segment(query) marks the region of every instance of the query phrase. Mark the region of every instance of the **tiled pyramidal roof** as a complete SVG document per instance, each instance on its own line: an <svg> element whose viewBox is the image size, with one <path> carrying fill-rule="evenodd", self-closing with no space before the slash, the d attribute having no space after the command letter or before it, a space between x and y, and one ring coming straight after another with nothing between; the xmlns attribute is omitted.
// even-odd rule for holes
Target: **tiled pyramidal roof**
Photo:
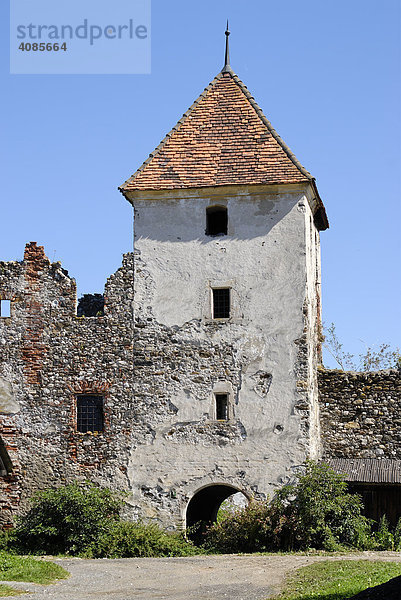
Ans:
<svg viewBox="0 0 401 600"><path fill-rule="evenodd" d="M139 169L120 189L125 190L134 190L167 189L242 184L263 184L296 183L306 181L312 177L301 165L279 137L265 117L245 86L232 71L220 72L216 77L167 136Z"/></svg>
<svg viewBox="0 0 401 600"><path fill-rule="evenodd" d="M318 200L318 204L326 219L323 206L317 192L313 177L299 162L273 128L245 86L230 67L226 66L214 79L145 162L119 189L124 193L134 191L194 188L231 185L268 184L287 184L309 182L314 186Z"/></svg>

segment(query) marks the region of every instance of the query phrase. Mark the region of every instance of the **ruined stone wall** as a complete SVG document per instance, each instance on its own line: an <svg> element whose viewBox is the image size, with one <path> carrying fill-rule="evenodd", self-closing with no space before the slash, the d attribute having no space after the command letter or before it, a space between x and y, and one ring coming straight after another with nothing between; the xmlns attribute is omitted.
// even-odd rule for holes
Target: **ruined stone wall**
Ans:
<svg viewBox="0 0 401 600"><path fill-rule="evenodd" d="M324 457L359 458L381 458L401 459L401 371L392 370L367 373L347 372L321 369L318 373L320 401L320 411Z"/></svg>
<svg viewBox="0 0 401 600"><path fill-rule="evenodd" d="M132 254L124 255L123 265L107 282L105 289L105 316L85 318L76 316L76 283L58 263L50 264L41 247L32 242L27 246L23 262L0 263L0 299L11 299L11 317L0 319L0 385L3 400L0 409L0 434L13 464L13 474L0 479L3 524L7 524L20 503L23 509L26 500L36 489L87 478L115 489L128 489L127 468L129 454L133 406L132 393L132 308L133 290ZM104 396L104 431L97 433L79 433L76 427L76 396L81 393L98 394Z"/></svg>

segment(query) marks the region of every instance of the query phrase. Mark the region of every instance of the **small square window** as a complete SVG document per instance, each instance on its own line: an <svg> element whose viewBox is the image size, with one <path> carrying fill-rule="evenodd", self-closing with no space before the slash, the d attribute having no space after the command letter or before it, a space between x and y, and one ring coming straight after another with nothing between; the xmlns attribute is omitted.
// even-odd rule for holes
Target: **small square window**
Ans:
<svg viewBox="0 0 401 600"><path fill-rule="evenodd" d="M215 394L216 406L216 419L219 420L227 421L228 419L228 394Z"/></svg>
<svg viewBox="0 0 401 600"><path fill-rule="evenodd" d="M11 315L11 301L9 300L1 300L0 303L0 316L3 317L10 317Z"/></svg>
<svg viewBox="0 0 401 600"><path fill-rule="evenodd" d="M83 395L79 395L77 398L77 431L85 433L86 432L98 432L103 431L103 396Z"/></svg>
<svg viewBox="0 0 401 600"><path fill-rule="evenodd" d="M228 221L227 208L223 206L214 206L206 208L206 235L212 236L221 235L227 235L227 227Z"/></svg>
<svg viewBox="0 0 401 600"><path fill-rule="evenodd" d="M213 302L212 313L214 319L219 319L226 318L226 319L230 317L230 288L217 288L212 290L213 295L212 302Z"/></svg>

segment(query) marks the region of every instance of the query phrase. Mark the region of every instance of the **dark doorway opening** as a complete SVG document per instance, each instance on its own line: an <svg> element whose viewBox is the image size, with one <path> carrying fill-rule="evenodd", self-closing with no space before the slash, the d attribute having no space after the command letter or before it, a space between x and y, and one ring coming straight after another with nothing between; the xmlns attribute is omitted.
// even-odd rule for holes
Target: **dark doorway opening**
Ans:
<svg viewBox="0 0 401 600"><path fill-rule="evenodd" d="M188 536L195 544L200 545L203 541L205 532L208 526L216 521L219 509L224 500L241 491L229 485L217 484L205 487L196 492L188 504L186 514L186 525L188 532ZM245 494L242 495L246 498Z"/></svg>

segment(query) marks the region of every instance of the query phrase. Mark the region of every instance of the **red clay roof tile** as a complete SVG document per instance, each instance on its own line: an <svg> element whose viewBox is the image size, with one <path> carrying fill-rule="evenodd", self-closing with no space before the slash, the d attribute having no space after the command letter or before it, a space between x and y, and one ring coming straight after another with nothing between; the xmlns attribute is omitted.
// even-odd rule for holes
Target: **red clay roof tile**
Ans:
<svg viewBox="0 0 401 600"><path fill-rule="evenodd" d="M119 188L123 194L137 190L159 190L254 184L284 184L310 182L315 186L313 177L299 162L273 128L245 86L231 69L227 68L219 73L139 169ZM319 205L324 214L324 229L328 226L324 208L316 190Z"/></svg>

